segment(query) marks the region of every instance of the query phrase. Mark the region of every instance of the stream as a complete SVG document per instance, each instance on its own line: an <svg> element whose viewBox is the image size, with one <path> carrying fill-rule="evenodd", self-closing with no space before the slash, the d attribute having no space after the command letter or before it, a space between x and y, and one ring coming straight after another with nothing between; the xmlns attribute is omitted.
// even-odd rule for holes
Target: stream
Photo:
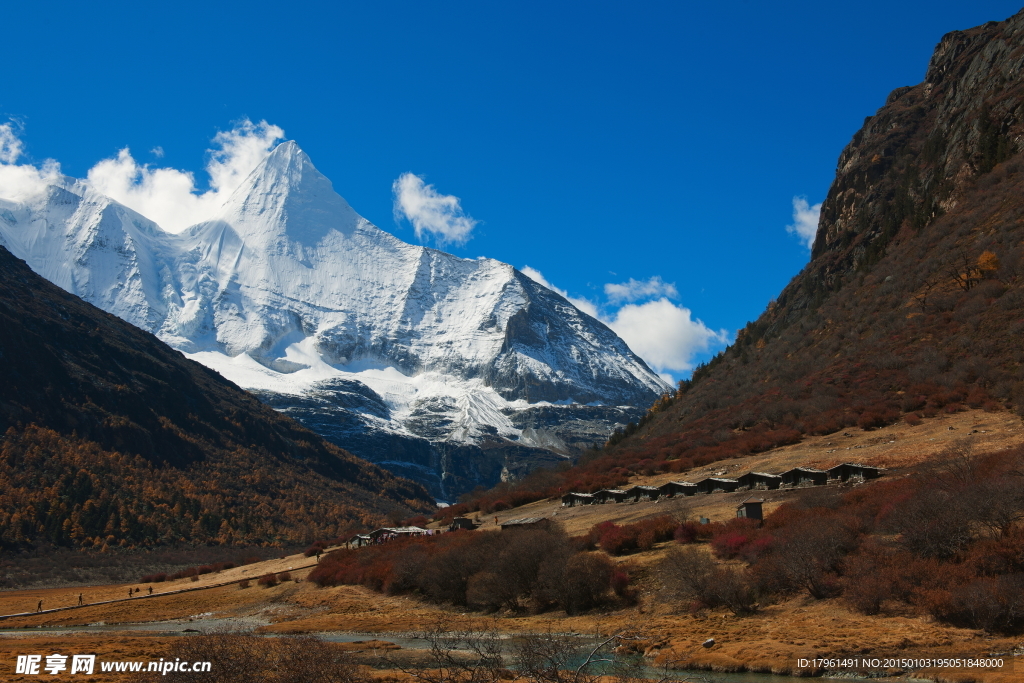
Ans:
<svg viewBox="0 0 1024 683"><path fill-rule="evenodd" d="M178 636L191 633L207 633L220 631L250 633L260 626L271 624L270 620L252 617L246 618L211 618L203 613L192 618L165 621L116 624L99 623L81 626L34 628L0 629L0 638L24 636L83 634L98 634L116 632L138 632L156 636ZM642 674L654 680L662 679L700 683L794 683L794 677L750 672L734 673L723 673L693 670L674 670L668 671L644 666ZM391 642L405 650L425 650L429 648L428 641L411 633L381 633L321 632L308 634L329 642L354 643L374 640ZM582 653L579 660L575 665L584 662ZM263 637L278 637L275 633ZM581 652L586 647L581 645Z"/></svg>

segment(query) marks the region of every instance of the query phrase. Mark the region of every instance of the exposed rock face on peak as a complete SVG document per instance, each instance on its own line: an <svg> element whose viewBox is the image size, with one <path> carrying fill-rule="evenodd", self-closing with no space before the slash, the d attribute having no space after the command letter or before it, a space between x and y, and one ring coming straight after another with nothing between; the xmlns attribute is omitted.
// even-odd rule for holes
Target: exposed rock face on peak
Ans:
<svg viewBox="0 0 1024 683"><path fill-rule="evenodd" d="M826 287L834 287L842 273L877 260L902 229L919 230L940 215L955 208L976 178L1021 149L1024 124L1024 12L1008 19L945 35L935 49L922 84L895 89L875 115L868 118L839 158L836 178L824 202L811 267Z"/></svg>
<svg viewBox="0 0 1024 683"><path fill-rule="evenodd" d="M371 445L375 439L407 441L412 464L430 471L421 477L442 498L524 471L523 449L542 461L569 456L577 447L601 440L668 388L609 328L508 265L491 259L466 259L399 240L358 216L294 142L277 146L210 219L175 235L77 181L67 179L36 201L17 204L0 200L0 241L48 279L150 332L300 419L312 421L344 447L377 460L390 457ZM519 427L509 417L537 402L607 405L603 428L598 428L589 409L586 429L565 410L565 427ZM486 465L447 465L436 444L444 442L479 451L461 460L484 459L482 448L493 454ZM349 383L362 383L376 399L346 408ZM550 444L568 444L553 456Z"/></svg>

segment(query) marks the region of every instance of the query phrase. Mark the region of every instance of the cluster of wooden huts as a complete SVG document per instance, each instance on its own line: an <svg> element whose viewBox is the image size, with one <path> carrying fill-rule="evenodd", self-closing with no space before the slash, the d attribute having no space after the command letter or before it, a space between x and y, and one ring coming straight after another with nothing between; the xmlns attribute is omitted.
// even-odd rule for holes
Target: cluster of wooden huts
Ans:
<svg viewBox="0 0 1024 683"><path fill-rule="evenodd" d="M439 531L412 526L406 527L385 527L379 528L365 534L359 534L350 539L346 545L350 548L355 548L367 545L376 545L400 538L405 538L415 536L419 536L432 535L440 532Z"/></svg>
<svg viewBox="0 0 1024 683"><path fill-rule="evenodd" d="M882 476L882 468L849 463L844 463L826 470L821 470L808 467L796 467L780 474L749 472L737 478L729 478L713 476L695 482L671 481L656 487L639 485L626 489L607 489L591 493L568 492L562 496L562 507L596 504L646 501L683 496L752 490L771 490L826 485L832 483L864 481Z"/></svg>
<svg viewBox="0 0 1024 683"><path fill-rule="evenodd" d="M429 536L457 530L473 530L479 527L479 523L467 517L455 517L447 529L427 529L413 526L403 527L383 527L367 533L354 536L345 545L349 548L356 548L371 545L379 545L396 539L417 536ZM519 528L536 528L545 527L550 524L550 519L538 517L524 518L510 519L500 523L500 529Z"/></svg>

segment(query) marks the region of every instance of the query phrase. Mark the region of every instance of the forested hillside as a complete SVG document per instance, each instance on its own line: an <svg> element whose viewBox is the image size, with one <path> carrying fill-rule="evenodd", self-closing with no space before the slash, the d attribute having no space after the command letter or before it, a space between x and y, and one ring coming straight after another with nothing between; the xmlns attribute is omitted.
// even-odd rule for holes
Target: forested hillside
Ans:
<svg viewBox="0 0 1024 683"><path fill-rule="evenodd" d="M354 524L374 522L433 507L424 488L360 460L265 405L209 369L188 360L152 336L84 302L38 276L4 249L0 251L0 432L0 545L10 548L43 542L83 547L124 546L210 542L252 544L295 542L334 535Z"/></svg>

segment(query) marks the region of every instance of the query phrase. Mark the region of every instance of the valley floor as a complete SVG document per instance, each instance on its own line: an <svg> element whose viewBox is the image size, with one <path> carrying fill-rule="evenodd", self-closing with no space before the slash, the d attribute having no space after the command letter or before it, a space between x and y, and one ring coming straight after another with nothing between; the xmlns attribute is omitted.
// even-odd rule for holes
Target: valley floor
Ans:
<svg viewBox="0 0 1024 683"><path fill-rule="evenodd" d="M391 641L433 628L442 620L450 628L494 628L507 632L607 633L641 626L646 638L642 648L650 661L681 668L805 675L797 660L857 655L876 657L986 657L994 653L1024 668L1024 643L1020 637L995 637L979 631L947 627L928 618L892 611L869 617L850 610L839 600L814 600L798 597L764 607L758 614L741 618L720 610L692 614L664 599L653 568L672 544L661 544L651 551L615 559L635 575L641 596L638 606L569 617L560 612L492 618L428 604L409 596L385 596L357 586L321 588L305 579L316 561L297 554L189 579L152 584L154 594L149 596L147 583L0 592L0 615L22 614L0 620L0 679L14 681L39 679L13 674L17 654L94 653L101 659L159 659L190 628L202 631L227 627L269 635L344 633ZM775 471L797 465L823 466L848 461L885 466L897 477L900 468L918 463L968 434L982 452L1024 443L1020 419L1007 413L985 413L978 411L936 418L916 427L902 426L870 432L856 430L805 441L797 445L679 475L648 478L637 483L694 478L707 472ZM599 521L626 522L662 514L725 520L734 516L736 503L750 493L734 493L633 504L612 504L564 509L555 501L544 501L500 513L498 521L525 516L554 516L570 534L580 534ZM914 672L914 678L1002 683L1024 679L1011 663L1001 671L925 670ZM261 574L290 571L293 579L268 589L255 584ZM802 491L764 492L772 506ZM126 680L126 674L95 674L92 682ZM482 530L495 529L493 516L486 517ZM349 644L349 648L372 650L370 645ZM702 647L708 637L716 640L713 648ZM48 612L34 614L40 600ZM238 581L249 579L249 587L240 589ZM77 607L79 592L88 605ZM128 600L128 588L141 590Z"/></svg>

